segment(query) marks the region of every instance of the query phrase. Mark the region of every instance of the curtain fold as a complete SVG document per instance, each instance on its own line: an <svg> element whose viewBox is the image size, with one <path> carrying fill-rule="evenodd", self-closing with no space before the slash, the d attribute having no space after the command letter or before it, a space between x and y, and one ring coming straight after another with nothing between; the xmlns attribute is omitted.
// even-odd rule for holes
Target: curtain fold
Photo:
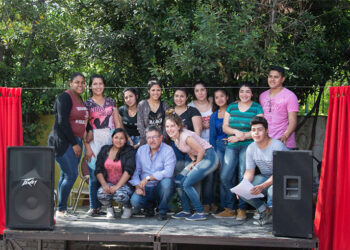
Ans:
<svg viewBox="0 0 350 250"><path fill-rule="evenodd" d="M7 146L22 146L23 144L22 112L21 105L21 96L22 88L14 88L0 87L0 234L3 234L3 230L5 229L6 187L6 152Z"/></svg>
<svg viewBox="0 0 350 250"><path fill-rule="evenodd" d="M349 170L350 166L350 120L350 86L344 86L340 87L330 87L330 95L328 115L325 138L319 189L314 225L314 230L319 240L319 250L333 250L349 249L350 241L350 218L347 213L350 209L350 200L349 196L350 180L350 174Z"/></svg>

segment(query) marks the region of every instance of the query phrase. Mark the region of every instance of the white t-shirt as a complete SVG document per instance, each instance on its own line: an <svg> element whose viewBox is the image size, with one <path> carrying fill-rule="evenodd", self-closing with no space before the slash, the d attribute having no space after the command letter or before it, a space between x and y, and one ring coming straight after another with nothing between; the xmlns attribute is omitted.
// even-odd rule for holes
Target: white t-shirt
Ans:
<svg viewBox="0 0 350 250"><path fill-rule="evenodd" d="M202 122L206 121L207 122L209 123L210 117L213 112L211 107L208 111L204 112L200 112L202 117ZM202 129L201 136L204 139L208 142L209 142L210 134L210 130L209 128L207 129ZM188 104L188 106L190 106L196 108L196 107L193 101Z"/></svg>
<svg viewBox="0 0 350 250"><path fill-rule="evenodd" d="M281 141L274 139L272 139L269 145L265 149L261 150L257 145L255 142L251 143L248 147L246 151L246 169L255 169L256 165L258 167L262 175L268 177L272 176L273 172L273 152L276 151L287 151L288 149Z"/></svg>

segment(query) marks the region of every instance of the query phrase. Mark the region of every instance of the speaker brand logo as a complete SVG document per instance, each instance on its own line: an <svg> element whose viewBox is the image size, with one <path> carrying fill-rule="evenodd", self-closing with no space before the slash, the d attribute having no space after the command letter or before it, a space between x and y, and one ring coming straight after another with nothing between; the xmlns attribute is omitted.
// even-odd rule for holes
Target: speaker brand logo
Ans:
<svg viewBox="0 0 350 250"><path fill-rule="evenodd" d="M28 186L32 187L36 185L37 181L37 179L33 177L34 178L31 178L23 179L22 187L24 186Z"/></svg>

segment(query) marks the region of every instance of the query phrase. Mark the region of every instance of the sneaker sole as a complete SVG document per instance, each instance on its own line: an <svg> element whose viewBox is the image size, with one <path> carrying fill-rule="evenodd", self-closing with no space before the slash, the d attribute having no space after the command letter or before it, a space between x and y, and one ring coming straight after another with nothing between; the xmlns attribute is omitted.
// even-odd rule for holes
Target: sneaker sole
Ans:
<svg viewBox="0 0 350 250"><path fill-rule="evenodd" d="M200 221L207 220L207 218L199 218L195 219L185 218L185 220L192 221Z"/></svg>
<svg viewBox="0 0 350 250"><path fill-rule="evenodd" d="M232 218L236 218L236 216L222 216L212 215L214 218L219 219Z"/></svg>

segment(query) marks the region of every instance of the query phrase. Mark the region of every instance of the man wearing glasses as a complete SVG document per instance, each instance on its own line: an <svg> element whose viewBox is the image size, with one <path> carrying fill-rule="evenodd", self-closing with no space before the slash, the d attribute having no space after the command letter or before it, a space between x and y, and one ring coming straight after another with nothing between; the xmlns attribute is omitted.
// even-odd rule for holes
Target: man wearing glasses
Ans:
<svg viewBox="0 0 350 250"><path fill-rule="evenodd" d="M271 66L268 77L268 84L270 89L262 93L259 98L260 103L263 109L264 115L268 122L269 130L269 135L271 138L278 139L284 143L289 149L296 149L295 135L294 131L295 131L297 124L297 114L299 110L298 100L295 94L291 91L283 87L283 82L285 81L284 68L277 66Z"/></svg>
<svg viewBox="0 0 350 250"><path fill-rule="evenodd" d="M166 220L167 218L166 214L168 211L168 203L174 191L174 185L173 174L176 161L176 158L172 148L166 144L162 142L163 136L159 127L153 125L146 128L146 136L147 144L141 146L138 150L136 156L136 169L130 182L135 187L135 191L131 199L131 203L135 210L139 210L143 207L146 217L154 217L154 209L156 205L158 209L157 220Z"/></svg>

